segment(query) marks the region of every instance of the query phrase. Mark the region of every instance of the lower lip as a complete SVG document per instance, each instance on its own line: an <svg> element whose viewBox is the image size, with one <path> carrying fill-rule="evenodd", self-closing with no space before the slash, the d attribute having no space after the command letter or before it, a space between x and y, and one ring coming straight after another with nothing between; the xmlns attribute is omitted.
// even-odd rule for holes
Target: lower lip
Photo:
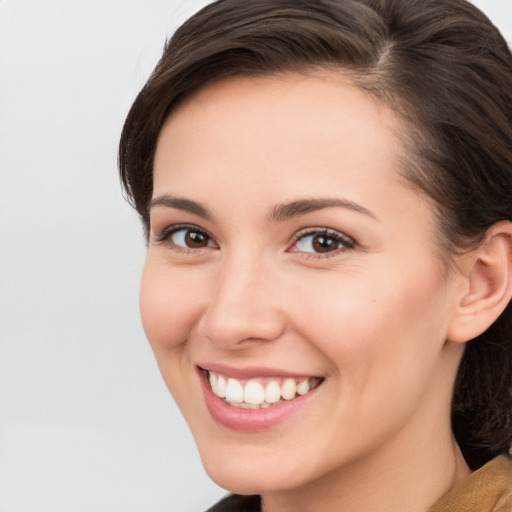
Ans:
<svg viewBox="0 0 512 512"><path fill-rule="evenodd" d="M200 371L200 377L202 385L202 389L208 411L214 420L219 424L227 428L238 431L255 432L267 430L280 424L302 409L315 395L321 384L306 394L290 400L264 408L254 409L245 409L232 406L214 394L202 371Z"/></svg>

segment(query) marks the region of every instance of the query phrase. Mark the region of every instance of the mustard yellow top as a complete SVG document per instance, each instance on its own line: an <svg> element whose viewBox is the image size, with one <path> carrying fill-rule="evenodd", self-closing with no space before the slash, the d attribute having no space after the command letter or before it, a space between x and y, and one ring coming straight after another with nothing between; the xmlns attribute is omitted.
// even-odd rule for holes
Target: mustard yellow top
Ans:
<svg viewBox="0 0 512 512"><path fill-rule="evenodd" d="M512 459L505 456L499 456L491 461L462 481L436 503L428 512L512 512Z"/></svg>

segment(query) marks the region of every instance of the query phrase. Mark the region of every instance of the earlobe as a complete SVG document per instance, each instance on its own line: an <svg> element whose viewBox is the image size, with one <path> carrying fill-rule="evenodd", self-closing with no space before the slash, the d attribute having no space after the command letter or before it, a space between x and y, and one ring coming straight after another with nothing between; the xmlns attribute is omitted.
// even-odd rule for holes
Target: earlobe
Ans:
<svg viewBox="0 0 512 512"><path fill-rule="evenodd" d="M502 221L492 226L482 244L464 257L467 267L465 274L467 281L466 291L461 295L460 300L449 330L447 340L454 342L466 342L478 336L487 330L502 313L512 298L512 222Z"/></svg>

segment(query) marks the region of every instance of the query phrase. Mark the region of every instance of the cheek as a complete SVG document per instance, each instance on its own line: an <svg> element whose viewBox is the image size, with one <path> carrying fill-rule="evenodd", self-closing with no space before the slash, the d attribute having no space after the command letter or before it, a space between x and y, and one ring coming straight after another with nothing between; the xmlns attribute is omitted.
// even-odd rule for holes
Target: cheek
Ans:
<svg viewBox="0 0 512 512"><path fill-rule="evenodd" d="M185 417L189 420L193 415L193 404L199 402L200 397L190 400L191 390L195 389L199 392L193 384L196 377L195 371L191 371L189 351L190 347L188 342L199 318L204 294L198 293L197 283L182 269L173 269L163 262L149 255L143 270L140 292L140 303L141 317L146 335L165 383Z"/></svg>
<svg viewBox="0 0 512 512"><path fill-rule="evenodd" d="M339 437L339 425L343 425L347 436L366 444L371 439L378 441L407 422L417 409L430 388L435 393L435 382L445 338L446 315L443 288L426 283L418 284L416 279L396 281L394 287L388 287L388 276L380 280L374 275L371 279L344 279L344 287L333 287L332 292L323 296L321 303L317 300L304 304L304 316L309 309L309 322L303 322L303 333L330 362L331 382L333 428L333 443Z"/></svg>
<svg viewBox="0 0 512 512"><path fill-rule="evenodd" d="M197 317L200 306L200 298L197 289L184 272L171 270L165 263L161 263L148 256L144 268L141 281L140 296L140 307L142 321L146 335L157 357L164 351L172 350L184 344Z"/></svg>
<svg viewBox="0 0 512 512"><path fill-rule="evenodd" d="M418 268L408 276L399 270L393 273L389 267L385 271L364 275L345 276L342 283L319 284L316 288L322 292L311 294L305 300L301 300L302 318L308 318L303 327L307 338L314 341L318 348L334 363L342 378L353 375L362 387L370 377L375 376L389 380L387 376L398 373L405 379L414 380L414 373L427 367L429 360L433 365L443 346L447 329L447 305L443 286L431 279L418 280L416 275L425 275L424 269Z"/></svg>

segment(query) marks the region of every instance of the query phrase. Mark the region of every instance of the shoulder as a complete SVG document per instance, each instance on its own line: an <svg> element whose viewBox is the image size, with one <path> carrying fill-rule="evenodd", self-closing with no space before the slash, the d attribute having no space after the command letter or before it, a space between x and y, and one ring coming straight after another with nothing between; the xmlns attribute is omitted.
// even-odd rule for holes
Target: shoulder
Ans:
<svg viewBox="0 0 512 512"><path fill-rule="evenodd" d="M260 512L260 497L257 495L244 496L236 495L230 495L220 501L208 510L206 512Z"/></svg>
<svg viewBox="0 0 512 512"><path fill-rule="evenodd" d="M494 459L468 477L437 502L428 512L512 512L512 458L505 454Z"/></svg>
<svg viewBox="0 0 512 512"><path fill-rule="evenodd" d="M494 509L493 512L512 512L512 458L503 456L497 465L496 472L496 477L501 484L503 488L498 490L499 492L498 500Z"/></svg>

